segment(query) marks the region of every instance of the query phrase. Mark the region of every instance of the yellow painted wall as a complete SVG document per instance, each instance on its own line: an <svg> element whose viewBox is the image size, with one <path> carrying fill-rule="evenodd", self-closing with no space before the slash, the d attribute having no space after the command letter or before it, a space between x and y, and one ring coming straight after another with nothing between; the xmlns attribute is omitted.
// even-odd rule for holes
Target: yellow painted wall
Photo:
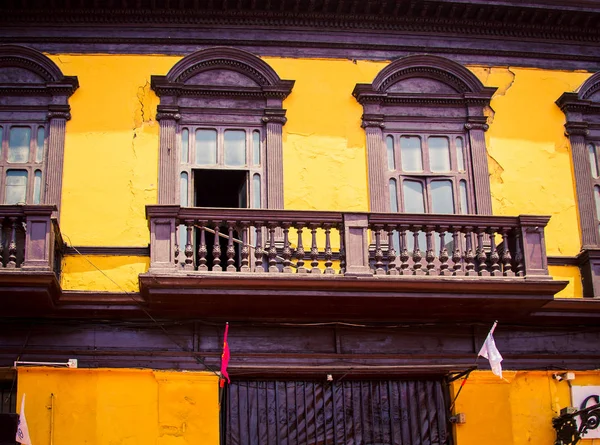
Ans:
<svg viewBox="0 0 600 445"><path fill-rule="evenodd" d="M550 420L558 415L561 409L571 405L569 385L566 381L557 381L552 378L553 371L536 371L502 372L505 380L501 380L489 371L474 371L470 376L456 402L454 413L466 413L466 423L454 426L455 436L459 445L477 445L481 444L492 445L544 445L553 444L556 436ZM600 372L582 372L576 371L575 385L600 385ZM589 439L579 442L583 445L600 445L599 439ZM462 381L455 381L451 392L456 393Z"/></svg>
<svg viewBox="0 0 600 445"><path fill-rule="evenodd" d="M33 445L50 445L50 396L54 393L54 444L119 445L162 445L219 444L218 378L212 374L193 372L169 372L129 369L77 369L21 368L18 373L18 393L19 413L22 394L26 394L26 416Z"/></svg>
<svg viewBox="0 0 600 445"><path fill-rule="evenodd" d="M61 228L67 242L72 245L145 246L149 239L144 205L156 203L158 148L158 126L155 116L158 99L149 87L150 75L164 75L181 58L172 56L50 55L64 73L79 76L80 87L71 98L72 120L67 123ZM491 103L489 130L486 134L494 215L542 214L553 216L546 230L547 255L575 255L579 250L580 242L574 184L568 141L564 134L564 116L554 102L564 91L574 91L590 74L586 73L503 67L470 66L471 70L488 86L499 87ZM297 59L265 57L281 78L296 80L293 91L284 103L289 118L283 133L285 207L289 209L307 209L368 211L367 172L364 131L360 126L362 108L350 94L356 83L369 83L388 62L312 59ZM148 266L142 259L90 258L108 268L116 285L95 270L84 265L85 259L70 256L65 258L64 289L111 290L118 288L137 290L137 274ZM552 268L560 279L567 278L572 282L560 296L581 296L577 267Z"/></svg>

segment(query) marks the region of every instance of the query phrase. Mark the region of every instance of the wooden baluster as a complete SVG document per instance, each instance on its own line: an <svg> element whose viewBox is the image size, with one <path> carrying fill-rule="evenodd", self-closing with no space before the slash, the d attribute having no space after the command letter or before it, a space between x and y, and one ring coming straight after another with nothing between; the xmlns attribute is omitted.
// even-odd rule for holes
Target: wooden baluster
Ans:
<svg viewBox="0 0 600 445"><path fill-rule="evenodd" d="M502 228L501 231L503 241L501 263L502 261L503 276L515 276L511 266L512 258L510 251L509 244L508 234L510 229L506 228Z"/></svg>
<svg viewBox="0 0 600 445"><path fill-rule="evenodd" d="M435 275L435 266L434 262L435 258L433 235L435 227L431 226L425 226L426 236L426 253L425 257L426 263L426 275Z"/></svg>
<svg viewBox="0 0 600 445"><path fill-rule="evenodd" d="M296 250L295 255L297 262L297 273L307 273L308 271L304 266L305 262L304 261L305 252L303 246L302 235L304 224L305 223L299 222L296 227L298 236L298 241Z"/></svg>
<svg viewBox="0 0 600 445"><path fill-rule="evenodd" d="M219 225L219 221L214 221L214 240L212 253L213 255L213 262L212 271L220 272L222 271L221 260L220 255L221 257L220 236L219 237L220 230Z"/></svg>
<svg viewBox="0 0 600 445"><path fill-rule="evenodd" d="M227 269L226 267L227 272L236 272L235 261L235 251L233 237L234 239L234 231L235 223L231 221L227 222L228 228L228 241L226 254L227 258Z"/></svg>
<svg viewBox="0 0 600 445"><path fill-rule="evenodd" d="M0 218L0 267L5 267L4 256L4 245L5 241L4 236L4 218Z"/></svg>
<svg viewBox="0 0 600 445"><path fill-rule="evenodd" d="M472 227L467 226L465 229L465 242L466 242L464 258L465 260L465 276L471 276L476 275L474 260L475 258L472 246Z"/></svg>
<svg viewBox="0 0 600 445"><path fill-rule="evenodd" d="M175 235L174 256L174 262L176 266L179 266L179 257L180 253L179 244L179 235L180 237L179 230L179 226L178 221L176 221L175 228Z"/></svg>
<svg viewBox="0 0 600 445"><path fill-rule="evenodd" d="M10 228L11 234L8 249L9 258L8 256L8 262L6 266L8 268L17 268L16 260L17 248L16 239L16 235L17 217L10 217L9 219L11 223L10 225L11 229Z"/></svg>
<svg viewBox="0 0 600 445"><path fill-rule="evenodd" d="M268 272L279 272L277 265L277 249L275 243L275 235L276 223L271 223L268 225L269 229L269 238L268 261Z"/></svg>
<svg viewBox="0 0 600 445"><path fill-rule="evenodd" d="M395 250L394 241L394 231L395 227L392 225L388 225L390 226L386 226L388 237L387 266L387 274L392 275L398 275L397 267L395 262L397 255Z"/></svg>
<svg viewBox="0 0 600 445"><path fill-rule="evenodd" d="M412 226L411 229L413 232L414 247L412 256L413 262L413 275L424 275L425 273L422 268L422 264L421 262L422 258L422 254L420 250L419 242L418 238L421 227L417 226Z"/></svg>
<svg viewBox="0 0 600 445"><path fill-rule="evenodd" d="M382 225L375 225L372 230L374 231L375 235L375 250L374 254L375 260L375 275L385 275L386 273L383 267L383 251L381 247L381 235Z"/></svg>
<svg viewBox="0 0 600 445"><path fill-rule="evenodd" d="M344 274L346 270L346 260L345 245L345 241L344 237L345 237L343 224L337 226L338 231L340 238L340 246L339 250L340 264L340 274Z"/></svg>
<svg viewBox="0 0 600 445"><path fill-rule="evenodd" d="M256 243L254 251L255 261L254 268L253 272L260 273L265 272L263 264L263 260L264 252L262 244L262 222L255 222Z"/></svg>
<svg viewBox="0 0 600 445"><path fill-rule="evenodd" d="M399 240L400 245L399 247L401 264L400 265L400 275L411 275L413 271L409 270L409 265L408 261L410 257L407 247L407 238L406 240L407 232L407 226L401 226L399 233L400 233Z"/></svg>
<svg viewBox="0 0 600 445"><path fill-rule="evenodd" d="M241 253L240 252L241 259L240 272L250 272L249 261L249 256L250 248L248 242L248 234L249 222L243 221L240 224L241 236L242 240Z"/></svg>
<svg viewBox="0 0 600 445"><path fill-rule="evenodd" d="M200 231L200 241L198 249L198 271L208 271L207 261L206 257L208 252L206 243L205 232L205 228L208 221L199 221Z"/></svg>
<svg viewBox="0 0 600 445"><path fill-rule="evenodd" d="M514 266L515 276L519 277L523 277L525 275L524 268L523 260L524 258L522 252L522 238L519 227L515 231L515 251Z"/></svg>
<svg viewBox="0 0 600 445"><path fill-rule="evenodd" d="M316 235L318 225L314 223L309 225L311 232L312 239L310 255L311 261L311 268L310 272L313 273L320 274L321 270L319 269L318 256L318 249Z"/></svg>
<svg viewBox="0 0 600 445"><path fill-rule="evenodd" d="M496 243L495 236L499 229L491 226L488 231L490 238L491 247L490 254L490 276L500 276L501 274L499 260L500 262L500 257L497 248Z"/></svg>
<svg viewBox="0 0 600 445"><path fill-rule="evenodd" d="M476 256L478 263L478 276L490 276L490 272L488 271L487 260L487 255L484 248L484 237L485 229L481 228L476 228L477 240L477 245Z"/></svg>
<svg viewBox="0 0 600 445"><path fill-rule="evenodd" d="M439 257L440 265L439 276L448 276L452 274L449 270L449 266L447 263L449 257L445 241L445 236L448 229L447 227L440 226L439 228L440 234L439 232L440 246Z"/></svg>
<svg viewBox="0 0 600 445"><path fill-rule="evenodd" d="M194 270L193 257L193 238L192 233L194 224L194 220L185 220L186 232L186 244L184 249L185 259L184 266L184 270Z"/></svg>
<svg viewBox="0 0 600 445"><path fill-rule="evenodd" d="M452 259L453 263L453 267L452 276L463 276L464 272L462 269L462 260L461 241L460 236L461 232L459 227L451 227L454 247L453 248Z"/></svg>
<svg viewBox="0 0 600 445"><path fill-rule="evenodd" d="M325 269L324 274L334 274L335 272L331 265L333 265L332 260L332 256L333 256L332 252L330 236L331 228L331 224L324 224L325 234L326 239L324 255L325 259Z"/></svg>
<svg viewBox="0 0 600 445"><path fill-rule="evenodd" d="M292 252L290 247L289 236L289 228L291 227L291 223L287 222L282 223L284 239L283 242L284 243L282 252L283 262L283 273L292 273L293 271L291 266L291 262Z"/></svg>

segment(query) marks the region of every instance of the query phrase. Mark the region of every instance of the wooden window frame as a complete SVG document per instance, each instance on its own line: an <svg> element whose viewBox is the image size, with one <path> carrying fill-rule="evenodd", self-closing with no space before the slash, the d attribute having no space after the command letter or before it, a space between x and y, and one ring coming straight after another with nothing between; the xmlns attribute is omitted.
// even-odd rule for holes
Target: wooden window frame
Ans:
<svg viewBox="0 0 600 445"><path fill-rule="evenodd" d="M282 108L283 101L291 92L294 81L280 79L276 72L264 61L252 54L238 49L217 47L198 51L182 59L164 76L152 76L151 83L152 88L160 98L156 119L160 122L160 137L158 195L158 204L179 204L179 176L181 171L181 129L186 127L260 129L263 144L262 155L263 208L283 209L283 165L282 128L286 121L286 110ZM237 76L238 82L229 81L227 76Z"/></svg>
<svg viewBox="0 0 600 445"><path fill-rule="evenodd" d="M485 87L476 76L463 66L445 58L429 55L413 55L396 60L380 71L371 84L357 84L352 94L363 107L362 126L366 132L370 211L375 212L390 212L385 135L390 134L423 135L427 134L452 137L463 136L468 183L470 214L491 215L492 211L488 168L484 134L488 127L484 112L496 90L496 87ZM429 90L418 84L420 78L440 87ZM403 82L407 82L403 88L398 88Z"/></svg>
<svg viewBox="0 0 600 445"><path fill-rule="evenodd" d="M576 92L564 92L556 102L565 115L565 134L568 138L570 143L578 207L579 219L581 231L581 251L578 256L578 263L581 271L583 286L583 293L585 297L600 297L600 240L598 212L594 196L594 187L600 184L600 180L592 177L588 147L591 142L596 148L596 155L600 154L600 73L596 73L586 80Z"/></svg>
<svg viewBox="0 0 600 445"><path fill-rule="evenodd" d="M2 175L0 179L0 204L4 204L5 184L5 175L7 170L28 170L28 179L27 204L33 203L33 194L34 174L37 169L42 171L41 195L39 204L56 205L57 211L52 215L58 218L62 192L62 175L64 159L64 148L66 121L70 119L70 107L68 103L69 98L79 86L76 76L64 76L56 64L44 55L30 48L14 45L0 45L0 70L9 81L0 82L0 94L3 98L0 108L0 124L3 128L3 145L0 160L0 171ZM37 128L41 126L45 127L45 148L44 157L41 163L35 162L35 150L30 150L28 163L7 163L9 134L6 130L13 126L31 127L32 131L30 148L37 142Z"/></svg>

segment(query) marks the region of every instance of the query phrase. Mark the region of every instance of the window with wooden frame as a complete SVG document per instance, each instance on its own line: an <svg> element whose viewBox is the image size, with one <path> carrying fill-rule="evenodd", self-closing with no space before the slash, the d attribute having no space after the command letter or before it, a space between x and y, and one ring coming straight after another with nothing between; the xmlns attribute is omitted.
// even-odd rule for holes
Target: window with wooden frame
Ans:
<svg viewBox="0 0 600 445"><path fill-rule="evenodd" d="M584 297L596 297L600 296L600 73L595 73L575 92L564 92L556 102L566 116L565 130L570 142L575 182L581 232L581 251L578 257L578 261L582 276Z"/></svg>
<svg viewBox="0 0 600 445"><path fill-rule="evenodd" d="M464 136L456 136L429 134L412 135L408 134L385 134L385 140L387 159L387 173L390 201L390 211L409 213L469 214L470 179L466 168L470 160L465 149Z"/></svg>
<svg viewBox="0 0 600 445"><path fill-rule="evenodd" d="M400 59L390 64L377 75L372 84L356 84L353 94L364 109L362 125L366 132L369 189L371 212L491 214L491 199L484 133L487 129L487 118L484 112L496 88L486 87L466 68L450 60L431 55L415 55Z"/></svg>
<svg viewBox="0 0 600 445"><path fill-rule="evenodd" d="M282 80L271 67L259 58L242 50L221 47L201 50L186 57L177 63L166 76L152 76L152 87L160 98L157 114L160 125L160 141L158 198L159 204L179 204L183 206L226 207L257 207L273 209L283 209L282 128L286 120L282 102L291 91L294 81Z"/></svg>
<svg viewBox="0 0 600 445"><path fill-rule="evenodd" d="M57 66L43 54L29 48L12 45L0 46L0 96L2 100L0 104L0 205L31 204L53 204L60 208L64 151L65 125L70 116L69 98L78 86L77 78L63 75Z"/></svg>

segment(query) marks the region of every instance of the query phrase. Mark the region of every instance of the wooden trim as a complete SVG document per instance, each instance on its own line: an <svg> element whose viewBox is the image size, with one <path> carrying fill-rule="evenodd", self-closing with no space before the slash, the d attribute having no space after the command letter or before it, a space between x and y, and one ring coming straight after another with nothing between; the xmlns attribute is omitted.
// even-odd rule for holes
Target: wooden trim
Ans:
<svg viewBox="0 0 600 445"><path fill-rule="evenodd" d="M580 263L577 256L548 256L547 259L548 266L578 266Z"/></svg>
<svg viewBox="0 0 600 445"><path fill-rule="evenodd" d="M141 246L66 246L64 250L64 255L92 255L115 256L150 256L150 246L143 247Z"/></svg>

